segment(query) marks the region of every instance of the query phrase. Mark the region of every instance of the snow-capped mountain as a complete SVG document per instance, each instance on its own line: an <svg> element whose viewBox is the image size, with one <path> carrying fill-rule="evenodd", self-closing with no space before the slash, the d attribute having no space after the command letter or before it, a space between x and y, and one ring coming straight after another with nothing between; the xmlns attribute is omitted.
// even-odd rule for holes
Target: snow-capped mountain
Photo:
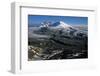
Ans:
<svg viewBox="0 0 100 76"><path fill-rule="evenodd" d="M67 29L71 30L71 29L75 30L79 30L78 29L62 21L58 21L60 22L56 22L52 24L49 22L45 22L41 23L40 29L41 28L46 28L57 29L61 28L62 29Z"/></svg>
<svg viewBox="0 0 100 76"><path fill-rule="evenodd" d="M73 27L67 24L62 21L60 21L53 24L53 26L55 26L57 28L66 28L64 29L71 27Z"/></svg>
<svg viewBox="0 0 100 76"><path fill-rule="evenodd" d="M58 21L60 22L57 22L51 25L54 27L58 29L59 28L65 29L69 29L70 30L71 29L78 30L78 29L62 21Z"/></svg>
<svg viewBox="0 0 100 76"><path fill-rule="evenodd" d="M58 21L60 22L56 22L52 24L48 23L50 22L44 22L46 23L43 22L40 27L36 27L32 32L32 33L40 35L44 35L57 34L63 35L68 36L66 35L70 36L74 36L83 35L88 35L86 34L85 34L83 30L80 30L80 29L70 25L62 21Z"/></svg>
<svg viewBox="0 0 100 76"><path fill-rule="evenodd" d="M52 27L61 28L65 28L65 29L70 27L73 28L72 26L62 21L58 21L60 22L56 22L52 24L48 23L50 22L45 22L41 23L41 26L39 27Z"/></svg>
<svg viewBox="0 0 100 76"><path fill-rule="evenodd" d="M40 27L49 27L51 24L51 22L42 22Z"/></svg>

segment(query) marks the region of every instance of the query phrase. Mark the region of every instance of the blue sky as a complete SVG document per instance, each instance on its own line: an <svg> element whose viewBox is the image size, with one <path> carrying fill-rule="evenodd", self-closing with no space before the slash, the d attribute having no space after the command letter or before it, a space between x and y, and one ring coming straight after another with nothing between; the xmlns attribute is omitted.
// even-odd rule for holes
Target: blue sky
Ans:
<svg viewBox="0 0 100 76"><path fill-rule="evenodd" d="M45 21L51 22L54 23L60 21L62 21L68 24L73 25L81 25L85 26L88 25L88 17L83 17L69 16L54 16L40 15L28 15L28 25L30 26L34 26L34 24L39 24Z"/></svg>

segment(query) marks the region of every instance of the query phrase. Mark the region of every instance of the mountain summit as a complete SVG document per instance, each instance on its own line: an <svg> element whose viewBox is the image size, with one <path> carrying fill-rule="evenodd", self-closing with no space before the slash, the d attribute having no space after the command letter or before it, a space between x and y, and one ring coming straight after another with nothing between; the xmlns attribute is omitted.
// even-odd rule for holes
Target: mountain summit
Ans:
<svg viewBox="0 0 100 76"><path fill-rule="evenodd" d="M57 30L61 29L59 30L72 31L78 31L78 28L76 28L62 21L58 21L60 22L56 22L52 24L48 22L43 22L41 26L40 25L40 30L44 31L47 30Z"/></svg>
<svg viewBox="0 0 100 76"><path fill-rule="evenodd" d="M57 27L67 28L71 27L73 27L67 24L62 21L60 21L58 26Z"/></svg>
<svg viewBox="0 0 100 76"><path fill-rule="evenodd" d="M68 24L62 21L60 21L55 23L51 26L55 26L57 28L70 29L77 29Z"/></svg>

